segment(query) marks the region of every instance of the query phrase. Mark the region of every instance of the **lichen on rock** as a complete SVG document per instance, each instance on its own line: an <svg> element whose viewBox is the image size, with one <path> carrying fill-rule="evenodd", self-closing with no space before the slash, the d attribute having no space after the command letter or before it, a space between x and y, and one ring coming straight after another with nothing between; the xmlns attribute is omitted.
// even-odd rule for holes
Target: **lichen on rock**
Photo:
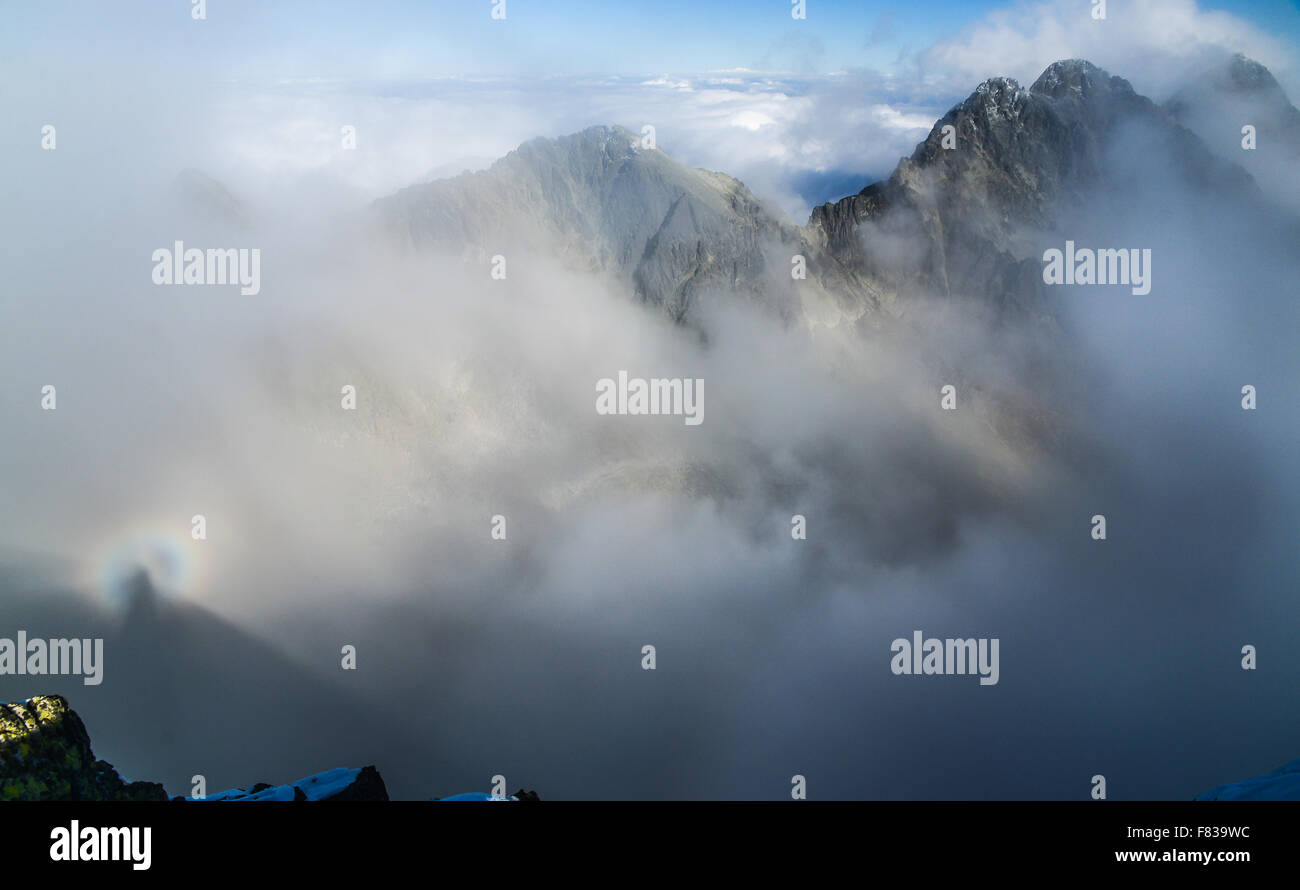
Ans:
<svg viewBox="0 0 1300 890"><path fill-rule="evenodd" d="M0 704L0 801L25 800L167 800L163 785L147 782L124 782L110 763L95 758L90 745L89 736L81 719L62 696L38 696L19 704Z"/></svg>

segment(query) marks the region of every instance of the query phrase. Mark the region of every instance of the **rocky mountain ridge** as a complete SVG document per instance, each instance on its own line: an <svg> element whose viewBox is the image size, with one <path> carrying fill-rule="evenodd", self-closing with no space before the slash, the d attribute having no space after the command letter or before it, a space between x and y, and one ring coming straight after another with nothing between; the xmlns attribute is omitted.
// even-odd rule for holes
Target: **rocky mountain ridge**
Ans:
<svg viewBox="0 0 1300 890"><path fill-rule="evenodd" d="M787 267L791 253L804 248L798 227L775 218L742 183L724 174L685 167L623 127L595 126L564 138L530 140L485 170L409 187L375 205L389 230L405 243L418 248L439 247L477 260L518 251L555 252L577 270L611 274L642 299L661 306L673 319L683 319L698 296L713 288L741 290L785 314L792 313L793 288L774 286L773 269Z"/></svg>
<svg viewBox="0 0 1300 890"><path fill-rule="evenodd" d="M867 302L896 312L898 295L918 291L945 297L961 296L1015 309L1033 311L1041 285L1039 257L1032 250L1031 234L1055 228L1066 207L1083 205L1093 190L1107 188L1108 149L1122 127L1139 124L1152 131L1179 171L1206 187L1249 191L1256 186L1245 172L1214 158L1201 142L1149 99L1136 93L1129 82L1077 58L1054 63L1027 89L1008 77L990 78L937 122L928 136L887 180L870 185L858 194L814 209L808 227L810 239L822 252L824 266L829 265ZM910 242L915 260L905 265L873 251L873 236Z"/></svg>
<svg viewBox="0 0 1300 890"><path fill-rule="evenodd" d="M1109 154L1125 127L1141 126L1178 172L1198 188L1248 193L1257 188L1246 171L1217 157L1168 110L1134 91L1130 83L1080 59L1055 62L1027 89L1008 77L992 77L936 122L930 133L887 179L867 185L860 193L815 208L805 226L796 226L768 210L742 183L724 174L688 168L621 127L593 127L569 137L530 140L486 170L415 186L375 203L387 231L415 249L438 249L482 260L516 250L552 250L576 268L610 274L677 321L688 320L699 301L721 293L739 294L793 320L834 316L849 321L897 317L911 294L975 299L1007 312L1040 312L1041 265L1033 250L1033 235L1054 228L1065 209L1108 187ZM807 262L807 280L794 280L790 272L796 254Z"/></svg>

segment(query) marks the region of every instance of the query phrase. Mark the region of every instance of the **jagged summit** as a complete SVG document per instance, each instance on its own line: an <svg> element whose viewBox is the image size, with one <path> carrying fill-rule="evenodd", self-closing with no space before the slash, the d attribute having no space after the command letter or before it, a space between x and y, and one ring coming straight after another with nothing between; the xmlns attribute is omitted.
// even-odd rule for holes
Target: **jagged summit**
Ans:
<svg viewBox="0 0 1300 890"><path fill-rule="evenodd" d="M996 77L987 80L978 86L972 94L962 105L963 110L972 111L979 108L1000 112L1013 109L1028 99L1027 92L1015 79L1006 77Z"/></svg>
<svg viewBox="0 0 1300 890"><path fill-rule="evenodd" d="M1055 62L1048 66L1030 88L1030 92L1058 99L1069 91L1086 98L1096 91L1134 93L1133 89L1127 80L1110 74L1092 63L1081 59L1070 59Z"/></svg>
<svg viewBox="0 0 1300 890"><path fill-rule="evenodd" d="M825 251L821 267L835 270L853 291L889 312L896 309L900 293L909 290L944 296L968 296L1005 309L1033 309L1040 286L1026 239L1030 233L1052 229L1067 208L1080 206L1101 188L1112 187L1112 148L1126 125L1146 127L1154 150L1161 151L1190 182L1245 191L1254 187L1243 170L1214 159L1199 140L1173 122L1153 101L1136 93L1129 82L1081 59L1053 62L1027 90L1012 78L991 77L942 117L910 157L902 159L891 176L850 197L815 208L808 224L809 240ZM872 250L872 238L881 235L916 246L914 261L902 265Z"/></svg>
<svg viewBox="0 0 1300 890"><path fill-rule="evenodd" d="M1127 81L1083 59L1066 59L1049 65L1028 89L1007 76L990 78L945 114L890 177L838 202L817 206L802 229L769 212L742 183L724 174L689 168L621 126L594 126L558 139L531 139L483 171L415 186L376 203L385 226L416 248L434 248L479 258L522 248L557 256L578 270L606 273L630 285L638 297L682 321L699 301L717 293L737 293L774 309L783 317L881 318L900 314L907 293L969 297L1013 311L1034 307L1041 284L1030 260L1029 235L1053 228L1067 207L1079 206L1115 179L1108 164L1122 128L1135 123L1147 129L1149 144L1192 184L1245 192L1254 187L1244 170L1213 158L1200 141ZM807 257L808 277L795 288L786 273L795 254ZM1271 81L1245 63L1237 64L1249 82ZM877 244L909 244L904 257Z"/></svg>

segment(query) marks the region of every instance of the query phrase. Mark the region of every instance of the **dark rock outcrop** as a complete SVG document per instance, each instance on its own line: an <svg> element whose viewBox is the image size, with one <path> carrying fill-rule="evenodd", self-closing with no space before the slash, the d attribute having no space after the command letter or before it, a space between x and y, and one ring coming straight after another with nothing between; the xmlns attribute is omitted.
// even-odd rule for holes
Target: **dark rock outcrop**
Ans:
<svg viewBox="0 0 1300 890"><path fill-rule="evenodd" d="M168 799L162 785L143 781L125 782L110 763L95 759L84 724L62 696L38 696L20 704L0 704L0 800L47 800L160 801Z"/></svg>
<svg viewBox="0 0 1300 890"><path fill-rule="evenodd" d="M343 790L323 799L333 801L388 801L389 797L384 781L374 766L366 766L361 769L353 782L347 786Z"/></svg>

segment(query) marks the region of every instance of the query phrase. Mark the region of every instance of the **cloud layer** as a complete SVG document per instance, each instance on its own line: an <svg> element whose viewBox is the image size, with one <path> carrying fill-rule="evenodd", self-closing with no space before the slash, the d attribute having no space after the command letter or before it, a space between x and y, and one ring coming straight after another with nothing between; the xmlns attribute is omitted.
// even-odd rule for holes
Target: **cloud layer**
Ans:
<svg viewBox="0 0 1300 890"><path fill-rule="evenodd" d="M1298 653L1294 592L1296 381L1293 221L1229 200L1210 203L1137 136L1115 146L1115 183L1027 242L1151 247L1156 284L1148 298L1094 288L1058 294L1059 341L1018 325L993 326L978 308L915 297L901 326L872 330L785 327L740 302L715 300L705 342L634 302L626 291L536 256L512 255L506 282L483 265L397 252L366 227L365 200L430 170L594 122L653 123L670 154L733 174L794 215L812 191L888 168L912 146L944 84L916 91L869 73L810 79L732 72L698 76L499 83L234 87L189 104L185 85L132 78L20 100L17 115L34 135L48 117L60 126L56 153L15 137L0 158L13 173L1 233L9 279L0 309L0 455L6 501L0 520L0 632L106 637L104 685L0 676L0 700L59 690L85 715L98 755L182 794L196 772L214 789L375 762L399 798L483 789L495 773L549 797L784 797L797 773L817 798L1083 798L1100 772L1116 798L1180 798L1295 757ZM933 64L968 89L993 71L1034 77L1028 40L1052 35L1051 6L934 52ZM150 253L181 238L191 245L259 247L263 292L153 286ZM1001 682L890 674L890 641L913 632L1001 639ZM595 382L618 372L705 380L706 421L597 415ZM249 213L246 227L176 202L168 182L187 166L216 172ZM1057 432L1041 439L1010 436L996 396L1019 398ZM1113 72L1171 85L1187 60L1171 46L1144 69ZM1237 26L1170 2L1162 10L1228 40ZM129 88L147 100L122 113L106 98ZM939 387L959 382L959 410L939 410ZM1064 36L1041 51L1076 56L1090 49ZM358 126L357 153L337 150L341 124ZM1098 63L1144 45L1097 43ZM1238 667L1245 643L1262 652L1257 674ZM1108 515L1109 540L1091 540L1089 518ZM57 384L58 411L40 411L39 391ZM1241 411L1240 387L1257 386L1259 410ZM188 538L194 513L208 518L208 541ZM358 671L339 669L342 645L357 646ZM808 540L790 538L793 514L808 518ZM341 409L343 385L357 387L358 411ZM507 541L490 538L492 516L507 517ZM656 646L658 669L641 670L644 645Z"/></svg>

